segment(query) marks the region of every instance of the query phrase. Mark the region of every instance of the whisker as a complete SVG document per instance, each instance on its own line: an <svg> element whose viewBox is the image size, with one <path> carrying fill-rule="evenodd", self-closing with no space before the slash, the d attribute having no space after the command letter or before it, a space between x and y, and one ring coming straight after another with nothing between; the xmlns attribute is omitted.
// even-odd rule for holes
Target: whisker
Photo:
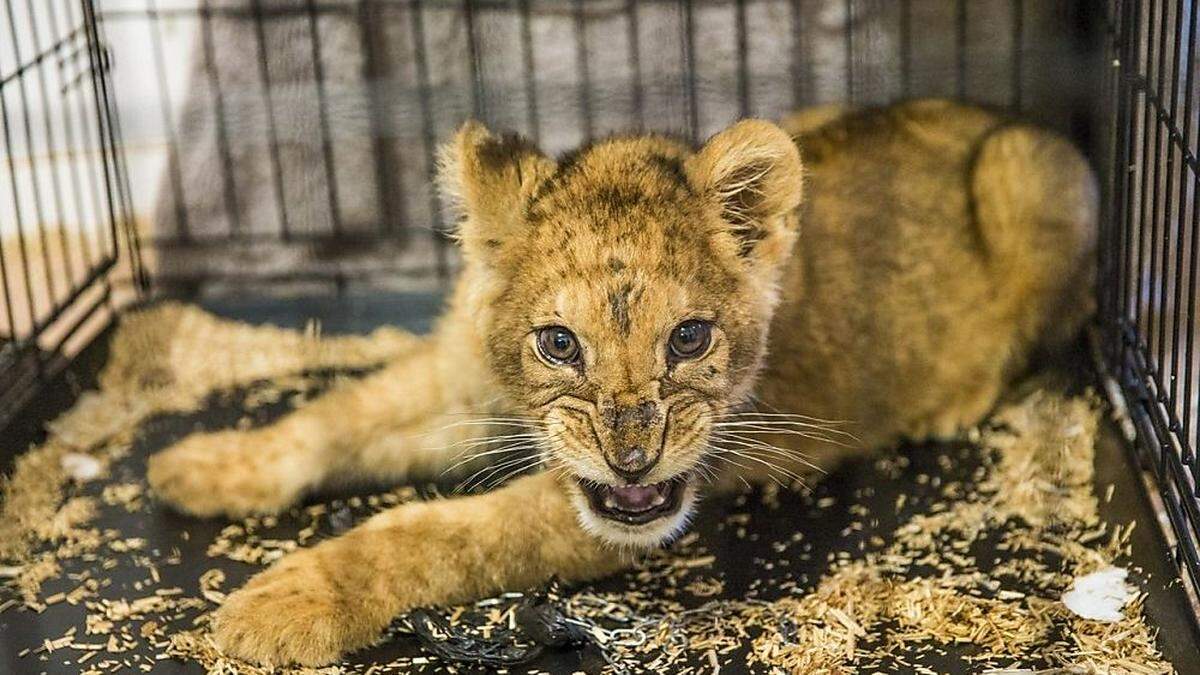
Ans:
<svg viewBox="0 0 1200 675"><path fill-rule="evenodd" d="M823 442L841 447L850 448L860 447L862 443L853 437L849 439L856 441L857 445L853 445L845 441L830 437L820 433L790 429L738 429L734 430L718 429L713 434L742 434L752 437L758 435L782 435L795 436Z"/></svg>
<svg viewBox="0 0 1200 675"><path fill-rule="evenodd" d="M517 465L506 472L489 481L485 487L490 490L512 478L512 477L537 466L544 460L539 456L534 456L528 461Z"/></svg>
<svg viewBox="0 0 1200 675"><path fill-rule="evenodd" d="M538 432L525 432L525 433L469 438L445 445L444 448L449 449L464 446L469 449L483 445L487 445L508 440L521 439L533 439L540 438L542 434ZM434 450L439 448L428 448Z"/></svg>
<svg viewBox="0 0 1200 675"><path fill-rule="evenodd" d="M807 485L803 477L785 468L760 457L732 448L726 448L718 446L714 446L721 450L735 455L750 461L756 462L765 466L772 471L777 471L790 479L800 483L802 485Z"/></svg>
<svg viewBox="0 0 1200 675"><path fill-rule="evenodd" d="M725 442L737 444L738 447L748 450L760 450L763 452L785 461L792 461L800 465L808 467L817 472L823 474L828 472L824 469L814 464L805 456L784 448L775 447L768 444L747 443L734 440L728 440Z"/></svg>
<svg viewBox="0 0 1200 675"><path fill-rule="evenodd" d="M509 466L526 460L530 455L524 453L526 452L536 450L533 446L524 445L512 449L510 452L526 451L516 457L511 457L500 462L486 465L482 467L459 483L456 487L456 491L464 488L468 490L472 489L480 484L489 477Z"/></svg>
<svg viewBox="0 0 1200 675"><path fill-rule="evenodd" d="M468 490L485 485L490 478L510 467L522 465L528 463L530 468L543 460L540 453L535 452L532 456L524 455L509 459L494 465L483 468L466 481ZM506 478L511 476L521 469L519 468L502 475ZM538 448L530 447L530 451Z"/></svg>
<svg viewBox="0 0 1200 675"><path fill-rule="evenodd" d="M750 470L750 467L746 465L736 461L726 456L723 451L722 452L714 453L713 457L722 461L733 465L746 470Z"/></svg>
<svg viewBox="0 0 1200 675"><path fill-rule="evenodd" d="M795 413L748 411L737 410L733 408L728 408L718 413L725 419L739 419L768 421L773 419L784 420L790 420L830 426L840 426L856 424L851 420L833 420Z"/></svg>
<svg viewBox="0 0 1200 675"><path fill-rule="evenodd" d="M776 446L753 439L723 438L722 441L734 444L740 447L751 449L762 450L782 459L791 460L813 469L823 474L827 473L824 469L812 463L804 453L793 449Z"/></svg>
<svg viewBox="0 0 1200 675"><path fill-rule="evenodd" d="M465 420L459 420L452 423L452 426L487 425L490 424L509 424L521 426L544 426L545 423L541 420L536 418L500 418L484 418Z"/></svg>
<svg viewBox="0 0 1200 675"><path fill-rule="evenodd" d="M725 449L712 446L712 449L723 451L712 455L715 458L749 472L752 468L727 456ZM787 487L772 473L767 473L768 477L782 487ZM733 474L749 488L751 484L739 473Z"/></svg>
<svg viewBox="0 0 1200 675"><path fill-rule="evenodd" d="M457 462L443 471L442 475L449 473L458 468L475 460L481 459L485 457L522 451L530 448L529 444L525 442L518 442L498 448L476 453L473 453Z"/></svg>
<svg viewBox="0 0 1200 675"><path fill-rule="evenodd" d="M788 434L795 435L804 435L815 432L820 432L837 435L851 440L857 443L861 443L860 439L851 433L840 429L827 428L803 423L766 423L742 421L740 422L718 422L711 425L717 429L733 429L747 432Z"/></svg>
<svg viewBox="0 0 1200 675"><path fill-rule="evenodd" d="M405 438L421 438L460 428L479 426L496 427L513 427L531 430L544 430L548 427L540 421L527 420L513 421L496 418L496 419L462 420L449 423L443 426L405 435Z"/></svg>

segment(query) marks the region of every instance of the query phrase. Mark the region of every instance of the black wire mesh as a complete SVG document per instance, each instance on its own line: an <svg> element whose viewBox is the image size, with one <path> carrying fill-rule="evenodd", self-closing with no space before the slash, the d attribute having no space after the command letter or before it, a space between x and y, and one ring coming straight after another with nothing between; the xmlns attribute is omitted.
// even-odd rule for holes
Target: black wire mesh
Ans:
<svg viewBox="0 0 1200 675"><path fill-rule="evenodd" d="M1109 114L1111 121L1107 213L1101 235L1100 304L1104 356L1129 408L1141 462L1154 474L1164 510L1173 532L1175 557L1194 589L1200 589L1200 462L1197 458L1200 394L1199 350L1196 345L1197 257L1200 253L1200 211L1195 200L1200 179L1197 148L1200 83L1197 79L1197 4L1189 0L1138 2L1116 0L1109 3Z"/></svg>
<svg viewBox="0 0 1200 675"><path fill-rule="evenodd" d="M118 33L116 63L145 62L147 69L113 76L139 147L163 147L163 179L135 195L156 284L172 292L318 282L343 290L348 284L435 285L449 278L456 262L432 184L437 148L467 116L525 134L555 153L612 132L642 129L678 133L697 141L747 114L775 119L803 105L847 101L870 104L917 96L961 97L1019 111L1033 100L1041 120L1079 132L1081 69L1075 30L1088 2L1028 3L1018 0L325 0L98 0L106 22ZM171 45L195 35L186 63L174 59Z"/></svg>
<svg viewBox="0 0 1200 675"><path fill-rule="evenodd" d="M5 2L0 17L0 195L0 427L82 345L97 322L104 320L111 293L109 276L118 261L120 245L136 246L136 240L124 234L130 219L127 181L119 155L120 133L105 72L109 61L102 30L90 3L64 0L12 0ZM128 269L140 280L137 251L130 247L124 259L132 261Z"/></svg>

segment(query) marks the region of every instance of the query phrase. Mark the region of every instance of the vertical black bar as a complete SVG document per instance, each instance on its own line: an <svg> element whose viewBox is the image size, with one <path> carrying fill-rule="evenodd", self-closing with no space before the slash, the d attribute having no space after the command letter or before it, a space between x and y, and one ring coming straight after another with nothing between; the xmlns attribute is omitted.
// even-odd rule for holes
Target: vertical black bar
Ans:
<svg viewBox="0 0 1200 675"><path fill-rule="evenodd" d="M41 271L52 302L59 295L55 291L53 269L50 265L49 248L46 238L46 216L42 209L42 193L40 181L37 176L37 166L34 161L34 128L30 122L29 103L29 95L25 88L25 72L17 72L17 93L20 103L20 117L25 134L25 153L30 159L29 174L34 200L34 214L38 236L37 240L42 249L42 264L47 266ZM38 325L37 305L32 292L29 259L29 254L24 236L24 220L17 205L17 174L10 154L8 160L13 182L13 204L17 209L17 231L21 233L19 241L22 252L22 264L25 281L25 293L29 303L30 324ZM5 6L8 16L8 27L12 43L13 62L19 67L23 60L17 36L17 20L12 11L12 5L6 2ZM6 145L12 152L12 142ZM5 127L9 124L5 115Z"/></svg>
<svg viewBox="0 0 1200 675"><path fill-rule="evenodd" d="M1200 261L1197 250L1200 245L1200 192L1194 184L1197 177L1192 167L1190 175L1193 183L1191 204L1192 222L1188 229L1190 236L1188 275L1187 313L1185 327L1184 375L1183 436L1185 443L1185 452L1191 452L1195 447L1191 434L1193 422L1192 405L1200 383L1193 383L1195 320L1197 265ZM1192 117L1195 98L1195 80L1197 16L1197 7L1191 6L1189 13L1186 65L1186 73L1184 79L1184 127L1181 141L1183 150L1187 150L1192 130ZM1180 201L1179 228L1183 230L1186 222L1187 188L1189 169L1186 165L1181 169L1180 182ZM1177 286L1183 286L1181 279Z"/></svg>
<svg viewBox="0 0 1200 675"><path fill-rule="evenodd" d="M1163 313L1161 285L1163 272L1158 268L1162 257L1162 249L1159 245L1159 232L1161 220L1160 197L1160 187L1163 181L1163 168L1162 153L1164 122L1161 104L1165 70L1166 39L1168 19L1167 7L1163 5L1158 22L1158 40L1156 76L1156 83L1150 98L1154 123L1154 161L1155 177L1151 186L1152 196L1150 202L1150 224L1151 228L1148 288L1148 310L1156 313L1147 317L1148 348L1146 352L1147 361L1151 364L1152 371L1161 381L1165 379L1164 365L1160 359L1154 358L1165 336L1156 332L1154 321ZM1158 398L1160 402L1164 400L1160 387ZM1158 345L1154 344L1156 333Z"/></svg>
<svg viewBox="0 0 1200 675"><path fill-rule="evenodd" d="M415 0L410 5L410 15L411 40L414 46L414 58L418 81L419 99L424 145L427 180L430 187L428 191L430 212L433 222L435 249L435 263L439 278L445 280L449 277L448 263L446 256L446 230L436 191L433 187L436 183L437 164L436 159L437 146L432 109L432 90L425 39L423 16L423 1Z"/></svg>
<svg viewBox="0 0 1200 675"><path fill-rule="evenodd" d="M966 79L967 35L967 9L966 0L957 0L956 7L955 37L956 61L956 96L960 99L965 99L967 86Z"/></svg>
<svg viewBox="0 0 1200 675"><path fill-rule="evenodd" d="M1023 104L1023 58L1024 36L1024 5L1023 0L1012 0L1013 41L1011 58L1012 64L1011 94L1010 105L1016 111L1021 111Z"/></svg>
<svg viewBox="0 0 1200 675"><path fill-rule="evenodd" d="M38 88L42 105L43 123L46 135L46 154L51 181L55 221L58 228L59 249L63 259L65 288L70 289L75 283L75 270L74 259L68 248L66 231L67 225L61 187L57 165L61 161L51 116L52 105L47 86L45 71L48 67L49 53L43 55L39 34L37 14L32 0L26 0L26 4L30 26L30 34L34 52L40 58L44 59L38 67ZM47 277L53 277L54 271L48 267L46 271ZM59 300L52 299L56 309ZM39 230L45 225L39 223Z"/></svg>
<svg viewBox="0 0 1200 675"><path fill-rule="evenodd" d="M745 118L750 116L750 76L748 58L747 14L746 0L737 0L735 6L736 13L735 15L737 62L739 113L740 117Z"/></svg>
<svg viewBox="0 0 1200 675"><path fill-rule="evenodd" d="M594 136L594 125L591 95L591 78L588 58L587 25L585 0L575 0L574 7L574 33L576 52L576 64L578 69L580 81L580 105L583 135L586 141L592 140Z"/></svg>
<svg viewBox="0 0 1200 675"><path fill-rule="evenodd" d="M90 82L95 116L97 135L95 149L99 151L109 224L108 233L111 238L111 247L106 254L110 259L115 257L119 245L117 239L118 203L113 194L114 184L117 180L110 161L110 154L113 150L105 103L107 97L101 92L101 84L105 82L104 74L105 70L104 57L101 50L101 41L93 13L93 9L87 0L79 0L82 14L80 20L85 30Z"/></svg>
<svg viewBox="0 0 1200 675"><path fill-rule="evenodd" d="M483 120L487 118L486 90L483 82L477 42L478 38L474 13L474 3L470 0L463 0L463 11L467 29L467 40L470 75L472 83L472 114L477 119Z"/></svg>
<svg viewBox="0 0 1200 675"><path fill-rule="evenodd" d="M12 296L10 288L10 280L4 241L0 236L0 293L4 301L4 315L7 321L5 334L0 334L0 348L4 347L2 340L7 339L13 342L15 346L19 346L23 340L24 336L18 335L13 310L14 310Z"/></svg>
<svg viewBox="0 0 1200 675"><path fill-rule="evenodd" d="M1141 349L1142 343L1139 332L1142 326L1143 284L1147 273L1144 269L1146 241L1145 236L1146 204L1145 198L1149 191L1148 175L1153 166L1149 160L1150 150L1150 124L1154 117L1149 88L1146 84L1149 78L1154 50L1153 34L1156 14L1156 3L1150 3L1146 32L1146 41L1144 65L1146 72L1140 85L1142 92L1142 151L1139 162L1141 178L1138 194L1139 199L1137 236L1138 240L1137 266L1135 284L1136 291L1133 301L1135 335L1139 338L1136 347Z"/></svg>
<svg viewBox="0 0 1200 675"><path fill-rule="evenodd" d="M67 37L63 36L53 2L47 2L52 41L56 44L56 79L61 99L60 109L63 123L67 162L71 185L70 193L75 214L75 230L79 246L80 260L85 270L91 267L92 262L83 227L88 220L83 203L83 188L77 164L77 157L80 149L76 142L68 100L70 95L67 82L63 75L65 58L61 55L62 51L67 50L74 41L75 31L69 31Z"/></svg>
<svg viewBox="0 0 1200 675"><path fill-rule="evenodd" d="M269 152L271 162L273 186L281 231L281 238L285 241L289 240L291 235L287 210L282 164L280 159L275 107L264 22L265 18L260 0L251 0L252 19L254 23L256 41L258 49L259 72L263 101L267 115Z"/></svg>
<svg viewBox="0 0 1200 675"><path fill-rule="evenodd" d="M904 98L910 97L912 88L911 84L911 4L910 0L901 0L900 5L899 45L900 51L900 71L902 94Z"/></svg>
<svg viewBox="0 0 1200 675"><path fill-rule="evenodd" d="M96 53L103 65L100 70L93 71L93 88L98 82L103 104L103 114L101 118L107 123L108 137L107 153L112 165L124 231L130 265L135 286L140 291L148 288L148 281L141 263L140 242L132 209L132 194L130 180L123 159L121 148L125 147L119 110L115 105L109 85L107 74L111 65L111 57L106 48L108 44L104 26L95 13L93 4L88 3L86 7L87 19L95 38L94 44ZM119 248L118 221L114 219L112 223L113 251L114 258ZM105 277L106 295L110 281Z"/></svg>
<svg viewBox="0 0 1200 675"><path fill-rule="evenodd" d="M1179 153L1179 172L1181 176L1178 210L1175 231L1175 257L1174 274L1169 277L1173 288L1170 369L1170 376L1166 382L1171 418L1176 419L1180 416L1175 405L1178 401L1179 371L1178 367L1181 309L1181 285L1183 254L1185 238L1182 215L1185 210L1185 184L1182 179L1188 173L1184 156ZM1184 10L1184 0L1177 0L1174 21L1174 39L1173 43L1171 99L1168 123L1172 130L1179 128L1174 114L1178 109L1180 53L1184 22L1181 15ZM1173 198L1174 174L1168 171L1165 201L1166 211L1164 218L1170 218ZM1175 156L1175 139L1171 136L1168 140L1168 165L1170 166ZM1164 221L1164 232L1166 232L1169 247L1170 229ZM1165 332L1165 312L1159 329ZM1164 285L1168 277L1164 273Z"/></svg>
<svg viewBox="0 0 1200 675"><path fill-rule="evenodd" d="M159 110L167 137L167 150L168 172L176 220L176 233L181 240L187 241L191 238L179 156L178 136L173 117L163 52L162 33L160 23L162 19L158 12L156 0L147 0L147 12L152 52L154 60L159 98Z"/></svg>
<svg viewBox="0 0 1200 675"><path fill-rule="evenodd" d="M854 71L854 31L855 27L854 6L854 0L845 0L844 9L846 15L844 25L845 93L847 102L853 104L855 100Z"/></svg>
<svg viewBox="0 0 1200 675"><path fill-rule="evenodd" d="M381 97L379 89L381 84L388 83L389 73L379 55L380 49L386 49L379 37L383 29L384 22L375 0L358 0L357 7L360 40L363 50L362 78L366 89L369 114L372 152L376 177L376 187L382 232L394 236L403 233L405 218L404 188L399 158L395 156L394 146L390 141L393 136L386 115L386 101Z"/></svg>
<svg viewBox="0 0 1200 675"><path fill-rule="evenodd" d="M328 115L328 107L321 38L317 10L313 0L305 0L305 7L308 19L315 82L318 100L318 108L323 160L326 178L331 221L334 236L340 235L342 231L340 201Z"/></svg>
<svg viewBox="0 0 1200 675"><path fill-rule="evenodd" d="M696 86L695 51L694 38L694 11L692 0L680 0L680 8L682 15L684 33L682 37L684 74L684 92L688 108L688 136L692 143L697 143L699 139L699 116Z"/></svg>
<svg viewBox="0 0 1200 675"><path fill-rule="evenodd" d="M802 0L791 0L790 11L792 34L790 74L792 81L792 108L798 108L806 102L802 68L804 62L803 53L804 41L805 39Z"/></svg>
<svg viewBox="0 0 1200 675"><path fill-rule="evenodd" d="M91 168L87 173L90 200L93 208L92 231L96 237L94 251L89 237L84 239L88 244L88 251L94 254L90 259L97 262L105 257L103 248L104 241L103 214L105 210L101 203L101 192L100 183L102 176L98 176L96 162L89 162ZM83 74L73 79L79 84L80 90L77 96L77 108L82 131L82 140L85 153L102 151L102 141L98 110L91 110L89 106L86 91L82 88ZM74 3L70 0L66 3L68 26L75 26L69 30L76 40L83 38L82 54L86 54L88 63L85 68L92 68L93 55L88 41L91 35L84 18L75 16ZM71 61L79 61L81 51L77 46L72 49ZM91 135L95 124L96 136ZM85 67L80 65L81 70Z"/></svg>
<svg viewBox="0 0 1200 675"><path fill-rule="evenodd" d="M5 155L9 172L10 184L16 221L17 241L25 287L26 302L30 326L35 325L37 318L30 280L28 257L21 208L20 192L18 186L11 132L11 126L6 97L3 87L0 87L0 127L6 150ZM6 305L14 339L19 342L30 336L18 336L13 311L13 303L9 294L8 277L5 273L5 285Z"/></svg>
<svg viewBox="0 0 1200 675"><path fill-rule="evenodd" d="M1111 365L1118 362L1114 327L1117 322L1116 298L1120 280L1118 269L1120 225L1117 214L1120 196L1118 184L1122 172L1117 168L1124 166L1120 145L1124 141L1119 120L1122 113L1121 94L1122 36L1125 29L1118 14L1120 0L1107 0L1105 17L1110 35L1105 41L1105 109L1103 115L1107 125L1104 164L1108 169L1104 175L1104 187L1101 193L1108 197L1101 200L1098 280L1097 290L1101 323L1102 348L1105 362ZM1014 45L1018 42L1014 28ZM1010 106L1016 107L1010 97Z"/></svg>
<svg viewBox="0 0 1200 675"><path fill-rule="evenodd" d="M47 288L52 299L57 295L48 253L49 249L44 230L45 216L42 206L42 198L37 168L34 162L35 154L26 81L27 74L22 72L17 75L17 93L21 106L26 152L30 160L30 179L35 217L45 272ZM12 3L6 2L6 9L10 32L14 62L19 68L23 61ZM31 291L29 295L31 317L34 322L38 320ZM24 272L27 285L30 281L30 271L26 263ZM19 229L23 228L23 219L20 215L19 205L17 223ZM14 169L13 177L15 190L16 173ZM25 243L22 239L23 253Z"/></svg>
<svg viewBox="0 0 1200 675"><path fill-rule="evenodd" d="M1135 171L1136 152L1133 128L1136 120L1133 81L1138 68L1136 43L1138 39L1134 22L1133 1L1115 0L1121 3L1120 42L1116 60L1118 65L1118 119L1116 131L1119 136L1117 148L1118 160L1114 164L1115 181L1119 181L1116 189L1119 200L1113 214L1119 227L1118 238L1117 279L1114 301L1114 363L1122 364L1126 362L1127 335L1124 329L1127 322L1132 238L1130 223L1132 195Z"/></svg>
<svg viewBox="0 0 1200 675"><path fill-rule="evenodd" d="M14 311L11 285L7 261L8 257L5 249L4 238L0 236L0 288L4 301L5 317L7 321L6 328L7 334L0 334L0 351L5 346L3 340L7 339L13 342L13 346L20 347L26 336L18 335ZM17 193L16 178L13 172L12 158L14 154L10 144L10 135L4 91L4 84L0 82L0 137L4 142L5 152L1 154L7 158L10 171L11 188L15 199ZM17 209L17 203L14 198L14 213ZM22 232L18 228L18 237L22 236Z"/></svg>
<svg viewBox="0 0 1200 675"><path fill-rule="evenodd" d="M1136 104L1134 82L1141 70L1140 53L1141 10L1138 4L1130 0L1124 5L1127 17L1123 24L1130 27L1125 33L1122 57L1122 100L1121 107L1124 114L1124 124L1119 128L1125 136L1122 166L1125 172L1122 194L1122 219L1124 236L1120 296L1121 326L1134 318L1133 299L1134 273L1133 269L1134 227L1133 193L1136 181L1132 166L1136 160L1139 170L1145 162L1135 155L1137 136L1133 131L1135 124L1134 108ZM1131 346L1126 333L1122 328L1122 351L1119 363L1127 362L1127 349Z"/></svg>
<svg viewBox="0 0 1200 675"><path fill-rule="evenodd" d="M632 71L631 75L633 108L635 117L634 127L639 130L645 129L643 81L642 76L638 6L636 0L627 0L625 12L628 23L629 57Z"/></svg>
<svg viewBox="0 0 1200 675"><path fill-rule="evenodd" d="M537 84L534 69L534 56L532 34L530 0L518 0L518 6L522 47L523 71L523 82L525 91L527 123L530 137L536 144L540 142L540 123L537 96Z"/></svg>
<svg viewBox="0 0 1200 675"><path fill-rule="evenodd" d="M202 0L200 12L202 48L207 77L213 100L217 147L221 162L221 173L226 211L230 224L230 238L237 238L242 231L238 202L236 182L233 173L233 163L226 126L225 102L217 66L215 62L212 26L212 12L209 0Z"/></svg>

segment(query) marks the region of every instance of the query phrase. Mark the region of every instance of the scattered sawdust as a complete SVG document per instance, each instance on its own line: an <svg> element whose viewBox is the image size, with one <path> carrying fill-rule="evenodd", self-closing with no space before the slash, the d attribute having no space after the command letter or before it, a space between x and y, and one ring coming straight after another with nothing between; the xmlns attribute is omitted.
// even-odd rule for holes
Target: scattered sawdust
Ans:
<svg viewBox="0 0 1200 675"><path fill-rule="evenodd" d="M83 454L99 459L102 468L126 451L140 423L152 414L196 410L210 393L267 379L291 377L301 373L334 368L373 368L415 345L414 337L397 329L381 328L366 336L323 338L315 324L302 333L268 326L256 327L217 318L190 305L166 303L124 316L113 340L109 361L100 376L100 391L83 393L72 409L49 425L50 438L44 445L20 456L10 477L0 479L0 560L22 560L28 557L40 524L53 519L62 499L62 488L68 477L63 467L64 456Z"/></svg>
<svg viewBox="0 0 1200 675"><path fill-rule="evenodd" d="M659 625L672 630L645 630L652 637L634 649L610 644L615 662L641 672L680 670L688 652L713 648L718 655L732 653L752 635L749 662L794 673L855 673L870 665L896 658L893 648L908 642L928 647L965 642L973 648L972 661L1010 665L1028 661L1048 662L1062 672L1115 673L1170 673L1173 668L1158 655L1154 631L1145 623L1140 598L1125 609L1121 621L1109 624L1077 618L1057 600L1074 577L1106 566L1125 551L1131 528L1106 529L1099 521L1091 487L1097 422L1096 401L1039 392L999 413L979 441L994 453L994 462L973 492L931 508L932 514L920 514L898 529L892 546L856 561L834 561L834 568L811 592L770 602L718 601L691 615L655 602L623 601L644 614L664 613ZM984 572L969 554L973 543L994 532L1005 532L1004 545L1015 557ZM583 608L621 601L610 597L582 603ZM1036 553L1054 553L1054 558L1038 557Z"/></svg>
<svg viewBox="0 0 1200 675"><path fill-rule="evenodd" d="M1108 527L1100 521L1092 488L1097 402L1040 392L1001 410L976 438L991 458L970 482L940 485L944 500L921 509L876 549L830 555L826 575L812 587L786 581L776 599L711 600L689 610L681 597L705 598L726 592L724 581L710 574L715 559L690 535L670 551L654 555L627 577L641 589L620 593L576 592L563 599L570 614L592 625L595 640L614 670L681 673L710 672L732 658L790 673L849 673L868 670L902 653L968 644L981 672L1002 672L1032 663L1066 672L1170 673L1156 649L1154 630L1144 621L1141 596L1125 607L1120 622L1102 623L1075 617L1057 600L1075 577L1106 567L1126 552L1130 528ZM137 512L147 507L141 482L113 482L100 490L100 499L62 494L71 479L62 462L71 455L95 458L103 482L113 462L127 455L141 423L152 414L196 410L210 394L267 380L274 382L250 396L255 406L279 401L286 391L306 391L305 371L370 368L409 348L413 338L385 329L367 337L322 339L315 329L303 333L224 322L193 308L168 304L124 318L98 392L84 394L74 408L51 425L49 441L21 457L11 478L3 482L0 513L0 580L21 598L17 607L36 612L61 602L86 607L85 641L74 631L23 651L23 655L73 649L81 672L93 674L154 667L155 659L135 649L148 644L158 657L195 661L212 673L286 672L253 667L221 656L207 636L207 612L225 599L225 572L214 567L201 577L194 593L163 584L158 569L179 564L178 551L145 551L145 540L91 526L99 502ZM263 566L296 547L313 544L321 523L352 524L358 516L416 498L410 488L373 496L306 507L291 516L305 525L295 537L273 537L274 519L247 519L229 526L208 545L208 555ZM396 672L448 666L430 657L414 657L372 666L289 670L293 673ZM118 564L113 555L124 556L146 571L147 579L116 595L104 573ZM808 554L802 533L772 544L779 561L755 561L767 568ZM44 596L42 585L63 576L63 564L79 559L90 561L87 570L69 575L70 587ZM974 546L991 538L1009 556L993 563L974 559ZM735 536L746 537L749 514L732 514L720 525ZM779 491L767 490L762 500L769 509L779 508ZM817 509L840 509L837 503L819 502ZM902 459L880 469L901 471ZM850 513L863 520L871 516L848 506ZM512 616L494 608L485 617Z"/></svg>

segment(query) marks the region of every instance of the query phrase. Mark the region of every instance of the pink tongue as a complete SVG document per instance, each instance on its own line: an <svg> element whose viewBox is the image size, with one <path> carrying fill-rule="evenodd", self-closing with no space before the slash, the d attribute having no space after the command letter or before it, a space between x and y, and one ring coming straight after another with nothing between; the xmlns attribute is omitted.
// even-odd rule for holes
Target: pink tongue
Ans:
<svg viewBox="0 0 1200 675"><path fill-rule="evenodd" d="M614 499L618 506L624 510L638 511L650 508L653 500L660 490L654 486L630 485L611 488Z"/></svg>

